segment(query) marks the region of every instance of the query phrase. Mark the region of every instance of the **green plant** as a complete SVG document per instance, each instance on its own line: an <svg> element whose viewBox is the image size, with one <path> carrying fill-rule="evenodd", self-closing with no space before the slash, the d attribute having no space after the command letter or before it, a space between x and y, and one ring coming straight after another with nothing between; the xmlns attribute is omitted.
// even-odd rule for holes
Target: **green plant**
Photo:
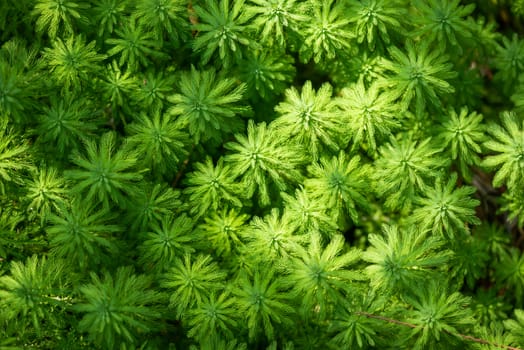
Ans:
<svg viewBox="0 0 524 350"><path fill-rule="evenodd" d="M276 130L263 123L256 125L250 120L247 130L247 137L240 134L235 135L237 142L229 142L225 144L225 147L233 152L225 156L225 162L230 164L234 170L233 174L237 177L241 177L242 184L247 192L248 198L252 197L257 189L258 191L260 204L265 205L269 204L270 200L269 195L270 191L269 189L270 181L280 190L284 190L288 187L286 179L296 183L302 179L302 173L298 167L305 162L306 158L304 154L297 147L289 146L284 148L277 144Z"/></svg>
<svg viewBox="0 0 524 350"><path fill-rule="evenodd" d="M87 202L97 200L103 203L105 207L109 207L111 201L119 205L125 205L125 194L132 193L136 182L142 179L142 175L134 169L137 162L137 153L126 148L116 149L115 133L108 132L101 136L98 146L96 141L87 141L85 146L87 153L86 158L77 151L71 157L72 162L78 166L78 168L65 171L65 176L74 181L73 192L80 194L85 194Z"/></svg>
<svg viewBox="0 0 524 350"><path fill-rule="evenodd" d="M63 205L58 209L58 214L49 214L49 224L47 231L50 241L51 253L57 257L66 259L82 270L86 269L91 265L99 265L103 260L107 261L110 254L117 254L118 250L111 235L122 230L116 225L109 223L112 218L106 210L98 211L91 207L83 206L77 197L71 207Z"/></svg>
<svg viewBox="0 0 524 350"><path fill-rule="evenodd" d="M401 349L524 349L523 333L524 287L523 79L523 0L5 0L0 1L0 348L77 349Z"/></svg>
<svg viewBox="0 0 524 350"><path fill-rule="evenodd" d="M161 284L170 294L170 306L173 307L178 317L182 316L193 307L199 305L207 298L221 289L223 285L223 281L225 277L225 273L221 271L210 255L201 255L193 256L189 254L184 254L183 259L177 258L165 274Z"/></svg>
<svg viewBox="0 0 524 350"><path fill-rule="evenodd" d="M96 74L97 63L103 60L104 56L96 52L95 43L96 42L92 41L86 45L85 40L82 36L71 36L64 41L60 37L53 41L52 48L46 48L44 52L44 61L58 84L63 84L66 89L72 87L78 88L91 80L88 77L92 74Z"/></svg>
<svg viewBox="0 0 524 350"><path fill-rule="evenodd" d="M222 140L225 134L238 131L242 123L238 116L247 112L250 108L240 103L246 85L238 84L233 80L222 76L218 77L215 70L200 71L191 66L191 71L185 72L181 75L179 84L180 92L167 98L174 105L169 109L169 113L177 116L177 122L188 128L191 135L197 143L203 138L203 141L211 139Z"/></svg>
<svg viewBox="0 0 524 350"><path fill-rule="evenodd" d="M90 338L99 346L109 349L132 349L141 344L141 338L155 328L155 321L161 317L161 313L158 307L161 297L159 293L151 289L151 280L143 275L136 275L131 267L121 267L113 274L104 271L102 278L95 274L91 273L91 283L79 287L82 297L81 301L73 306L74 311L82 314L82 318L79 323L79 329L88 333Z"/></svg>

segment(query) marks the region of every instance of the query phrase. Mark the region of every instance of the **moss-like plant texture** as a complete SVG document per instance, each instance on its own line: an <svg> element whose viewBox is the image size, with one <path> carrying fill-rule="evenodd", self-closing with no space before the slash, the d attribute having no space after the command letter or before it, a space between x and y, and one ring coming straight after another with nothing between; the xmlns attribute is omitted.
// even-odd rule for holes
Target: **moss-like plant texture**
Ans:
<svg viewBox="0 0 524 350"><path fill-rule="evenodd" d="M524 349L524 0L0 0L0 349L190 349L195 350L390 349Z"/></svg>

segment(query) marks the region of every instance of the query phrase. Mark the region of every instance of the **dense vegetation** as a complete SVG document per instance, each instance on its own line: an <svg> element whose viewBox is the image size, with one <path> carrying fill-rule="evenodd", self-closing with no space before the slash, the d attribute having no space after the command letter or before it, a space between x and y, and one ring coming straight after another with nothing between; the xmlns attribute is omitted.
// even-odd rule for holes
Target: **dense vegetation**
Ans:
<svg viewBox="0 0 524 350"><path fill-rule="evenodd" d="M87 349L524 349L524 24L524 0L4 0L0 2L0 349Z"/></svg>

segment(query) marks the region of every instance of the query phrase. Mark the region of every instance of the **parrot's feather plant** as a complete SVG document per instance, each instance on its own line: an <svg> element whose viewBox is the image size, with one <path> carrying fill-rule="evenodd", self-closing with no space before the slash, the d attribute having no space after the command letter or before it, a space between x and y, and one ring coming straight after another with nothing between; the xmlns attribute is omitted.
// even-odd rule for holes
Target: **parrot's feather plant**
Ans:
<svg viewBox="0 0 524 350"><path fill-rule="evenodd" d="M524 0L0 0L0 349L192 349L197 350L246 349L501 349L524 349Z"/></svg>

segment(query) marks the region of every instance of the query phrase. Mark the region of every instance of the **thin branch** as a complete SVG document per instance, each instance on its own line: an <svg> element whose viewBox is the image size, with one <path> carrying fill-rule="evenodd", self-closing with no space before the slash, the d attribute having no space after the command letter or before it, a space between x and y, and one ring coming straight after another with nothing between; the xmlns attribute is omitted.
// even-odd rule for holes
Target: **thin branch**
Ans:
<svg viewBox="0 0 524 350"><path fill-rule="evenodd" d="M444 331L450 334L458 336L463 339L466 340L482 344L491 345L500 348L510 350L523 350L520 348L510 346L494 343L484 339L478 338L472 336L460 334L461 333L455 334L448 331ZM369 318L381 320L389 323L396 324L411 328L417 328L417 325L378 315L371 314L363 311L356 311L355 314Z"/></svg>

